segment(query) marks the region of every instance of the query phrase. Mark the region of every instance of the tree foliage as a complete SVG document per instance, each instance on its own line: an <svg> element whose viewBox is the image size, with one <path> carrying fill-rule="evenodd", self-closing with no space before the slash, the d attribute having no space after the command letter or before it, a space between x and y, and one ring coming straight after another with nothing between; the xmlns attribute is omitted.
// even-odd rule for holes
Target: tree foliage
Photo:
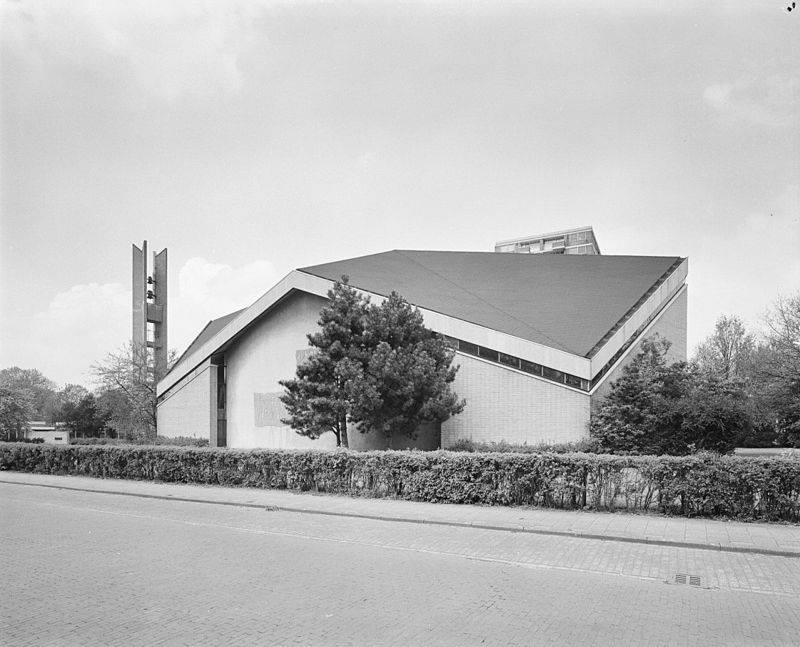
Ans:
<svg viewBox="0 0 800 647"><path fill-rule="evenodd" d="M48 424L52 424L65 421L67 414L80 403L82 399L89 395L89 391L84 387L80 385L68 383L61 389L53 393L47 404L44 419Z"/></svg>
<svg viewBox="0 0 800 647"><path fill-rule="evenodd" d="M789 446L800 447L800 292L791 297L778 299L773 308L767 313L766 320L768 329L765 346L761 359L756 368L756 375L762 384L762 388L772 410L779 444Z"/></svg>
<svg viewBox="0 0 800 647"><path fill-rule="evenodd" d="M24 393L29 406L28 412L30 420L46 420L48 409L56 392L56 384L44 376L38 369L24 369L14 366L0 371L0 384L17 393Z"/></svg>
<svg viewBox="0 0 800 647"><path fill-rule="evenodd" d="M279 382L287 391L280 397L290 416L284 422L296 430L298 434L314 439L329 431L335 435L338 445L348 447L347 418L350 408L346 383L349 376L346 372L361 364L366 353L363 340L369 301L349 285L347 276L341 278L328 293L329 303L321 310L318 322L319 330L307 336L312 352L307 359L298 365L295 378Z"/></svg>
<svg viewBox="0 0 800 647"><path fill-rule="evenodd" d="M747 408L753 429L740 440L744 446L800 446L800 293L792 297L779 299L765 316L766 334L757 336L747 332L737 317L721 317L713 334L698 349L695 359L699 367L708 374L739 381L747 397ZM726 360L725 349L730 349Z"/></svg>
<svg viewBox="0 0 800 647"><path fill-rule="evenodd" d="M108 420L111 414L99 408L96 397L88 392L76 402L67 401L62 407L60 420L67 425L73 437L99 437L108 435Z"/></svg>
<svg viewBox="0 0 800 647"><path fill-rule="evenodd" d="M424 326L422 315L399 295L394 292L379 306L368 307L364 339L367 352L359 365L351 361L345 371L345 390L351 403L350 418L360 431L377 430L388 436L399 434L413 436L418 427L425 422L440 422L462 411L465 405L450 388L458 369L451 365L455 352L440 336Z"/></svg>
<svg viewBox="0 0 800 647"><path fill-rule="evenodd" d="M592 419L591 432L605 450L620 453L651 454L686 454L696 450L729 451L752 428L742 382L710 375L694 365L683 362L667 364L665 357L670 343L657 336L643 340L639 352L623 370L620 378L611 384L610 392Z"/></svg>
<svg viewBox="0 0 800 647"><path fill-rule="evenodd" d="M319 331L307 336L313 352L298 366L295 378L280 382L287 392L281 397L289 415L285 422L302 435L315 439L327 431L333 432L339 445L348 446L347 428L349 423L361 432L377 430L387 435L402 434L412 436L421 423L444 420L462 410L465 404L450 390L457 368L451 366L454 353L442 338L425 328L420 313L394 292L380 305L373 304L348 284L348 279L345 275L328 293L329 302L320 312Z"/></svg>
<svg viewBox="0 0 800 647"><path fill-rule="evenodd" d="M0 437L4 440L15 440L23 438L28 428L28 423L32 418L32 413L34 409L33 401L29 393L12 385L6 384L0 381Z"/></svg>

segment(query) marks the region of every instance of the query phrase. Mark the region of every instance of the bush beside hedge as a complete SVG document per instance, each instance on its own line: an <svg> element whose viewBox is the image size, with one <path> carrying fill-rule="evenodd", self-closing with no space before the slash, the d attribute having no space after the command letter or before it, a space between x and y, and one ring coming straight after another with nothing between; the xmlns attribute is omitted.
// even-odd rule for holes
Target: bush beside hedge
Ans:
<svg viewBox="0 0 800 647"><path fill-rule="evenodd" d="M458 440L448 447L448 451L471 452L523 453L609 453L603 451L600 442L591 438L568 443L559 443L515 444L504 441L494 442L478 442L467 439Z"/></svg>
<svg viewBox="0 0 800 647"><path fill-rule="evenodd" d="M419 501L500 505L527 505L567 509L651 511L690 516L723 516L744 519L800 521L800 459L779 457L755 458L701 454L689 456L619 456L596 454L539 454L388 451L383 452L262 450L244 451L203 448L33 445L5 443L0 444L0 469L40 473L296 490Z"/></svg>
<svg viewBox="0 0 800 647"><path fill-rule="evenodd" d="M98 437L79 437L70 439L69 444L76 445L145 445L208 447L210 441L206 438L201 438L181 436L173 437L156 436L152 438L130 439Z"/></svg>

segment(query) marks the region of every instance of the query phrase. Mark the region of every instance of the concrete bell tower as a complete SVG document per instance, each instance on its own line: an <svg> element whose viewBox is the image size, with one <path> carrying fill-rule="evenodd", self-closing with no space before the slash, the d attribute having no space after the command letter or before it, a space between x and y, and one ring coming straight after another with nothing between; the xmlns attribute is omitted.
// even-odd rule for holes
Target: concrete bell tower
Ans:
<svg viewBox="0 0 800 647"><path fill-rule="evenodd" d="M167 373L168 352L167 329L167 248L153 255L153 266L152 276L147 273L147 240L140 248L132 244L132 342L136 348L148 348L148 357L152 351L153 366L156 381Z"/></svg>

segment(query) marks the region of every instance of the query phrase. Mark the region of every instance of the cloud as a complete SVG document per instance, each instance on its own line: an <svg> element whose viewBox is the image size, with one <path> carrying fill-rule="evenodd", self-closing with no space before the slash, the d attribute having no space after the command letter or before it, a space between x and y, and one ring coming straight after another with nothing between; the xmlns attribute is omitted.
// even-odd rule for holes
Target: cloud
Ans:
<svg viewBox="0 0 800 647"><path fill-rule="evenodd" d="M131 335L131 290L119 283L75 285L53 297L45 309L29 320L9 320L11 325L3 331L1 366L19 365L25 368L36 368L58 383L71 382L92 385L91 366L127 343ZM235 268L196 257L188 260L177 272L178 290L169 298L169 345L181 352L209 320L250 305L276 282L276 274L272 264L264 260L258 260Z"/></svg>
<svg viewBox="0 0 800 647"><path fill-rule="evenodd" d="M253 27L261 3L245 0L226 2L201 2L190 0L170 0L107 1L73 0L67 3L52 3L41 0L23 0L15 3L5 3L3 11L3 42L20 79L24 77L29 88L67 77L102 80L104 86L127 87L134 80L132 91L170 102L186 94L212 95L219 92L237 92L243 81L238 59L254 39Z"/></svg>
<svg viewBox="0 0 800 647"><path fill-rule="evenodd" d="M169 307L170 327L170 346L182 351L208 321L250 305L276 283L277 275L272 264L264 260L258 260L236 268L223 264L214 263L201 257L195 257L188 260L178 272L179 291L176 299L170 299Z"/></svg>
<svg viewBox="0 0 800 647"><path fill-rule="evenodd" d="M690 316L691 326L697 329L697 339L702 339L712 332L715 320L722 314L738 314L753 329L762 330L763 314L780 295L796 294L800 283L800 256L796 253L800 246L800 185L792 182L765 204L764 210L745 214L726 223L727 232L724 238L698 240L696 246L690 250L689 293L695 295ZM769 249L769 254L759 253L765 248Z"/></svg>
<svg viewBox="0 0 800 647"><path fill-rule="evenodd" d="M705 102L715 111L722 125L733 125L745 123L774 127L788 126L797 121L797 99L800 81L796 78L779 75L773 75L762 79L741 79L734 83L723 83L712 85L706 88L703 95Z"/></svg>
<svg viewBox="0 0 800 647"><path fill-rule="evenodd" d="M124 316L131 308L131 291L118 283L99 284L91 283L75 285L54 297L44 310L29 319L9 321L9 330L4 331L2 366L19 365L25 368L37 368L50 378L59 383L69 382L87 384L91 382L90 366L109 352L118 349L131 335L130 315Z"/></svg>

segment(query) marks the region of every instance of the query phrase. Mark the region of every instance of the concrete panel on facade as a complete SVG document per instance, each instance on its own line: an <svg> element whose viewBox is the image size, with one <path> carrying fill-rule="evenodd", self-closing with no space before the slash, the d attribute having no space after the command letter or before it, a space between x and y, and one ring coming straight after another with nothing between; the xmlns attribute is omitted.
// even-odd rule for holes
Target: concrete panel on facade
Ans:
<svg viewBox="0 0 800 647"><path fill-rule="evenodd" d="M467 402L463 412L442 423L442 445L445 449L461 439L468 439L478 442L507 442L517 444L531 444L573 442L588 436L590 395L466 355L457 354L454 363L461 366L453 386L457 394Z"/></svg>
<svg viewBox="0 0 800 647"><path fill-rule="evenodd" d="M280 421L286 414L278 398L283 391L278 381L291 378L295 375L298 359L304 357L308 344L306 335L316 329L320 311L326 302L325 298L302 292L294 292L288 296L264 317L253 324L246 334L224 353L227 367L227 444L233 448L330 448L336 445L334 434L327 434L315 441L301 436Z"/></svg>
<svg viewBox="0 0 800 647"><path fill-rule="evenodd" d="M656 319L646 332L643 338L647 338L657 334L672 343L666 356L668 363L687 360L687 294L688 288L684 288L671 303ZM623 370L633 359L640 349L641 342L632 345L622 359L591 395L592 409L596 408L610 390L610 384L621 376Z"/></svg>
<svg viewBox="0 0 800 647"><path fill-rule="evenodd" d="M159 435L167 437L177 437L181 436L208 439L211 443L216 437L216 407L217 387L216 368L207 361L186 376L170 390L169 394L159 403L157 413L157 431Z"/></svg>

